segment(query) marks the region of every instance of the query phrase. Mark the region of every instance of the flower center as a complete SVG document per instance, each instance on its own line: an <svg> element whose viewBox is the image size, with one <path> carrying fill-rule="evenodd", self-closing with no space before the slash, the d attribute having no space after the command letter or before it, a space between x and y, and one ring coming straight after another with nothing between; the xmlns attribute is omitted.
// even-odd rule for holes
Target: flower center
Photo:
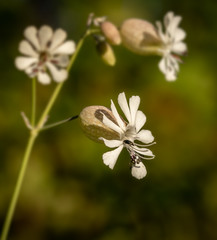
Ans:
<svg viewBox="0 0 217 240"><path fill-rule="evenodd" d="M39 58L39 65L38 63L39 66L43 65L48 61L50 56L49 56L48 52L44 51L40 53Z"/></svg>
<svg viewBox="0 0 217 240"><path fill-rule="evenodd" d="M136 136L136 130L135 126L128 125L126 130L124 134L124 139L127 139L131 141L132 142L134 142L134 140Z"/></svg>

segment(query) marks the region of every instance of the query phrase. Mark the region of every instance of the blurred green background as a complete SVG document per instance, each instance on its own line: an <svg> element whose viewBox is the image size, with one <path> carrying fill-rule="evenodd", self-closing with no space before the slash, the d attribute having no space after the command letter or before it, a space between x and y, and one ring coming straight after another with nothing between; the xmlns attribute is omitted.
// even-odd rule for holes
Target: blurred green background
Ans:
<svg viewBox="0 0 217 240"><path fill-rule="evenodd" d="M124 19L134 17L146 19L152 22L162 19L166 12L170 10L183 17L181 27L187 31L188 56L184 58L177 81L172 83L166 81L158 69L159 57L145 57L136 55L121 47L114 48L117 60L116 67L106 66L96 53L93 40L88 37L49 117L50 123L78 114L84 106L93 105L110 106L110 99L117 103L118 93L125 91L127 96L138 95L142 98L140 108L147 116L146 129L150 129L155 137L157 144L151 147L156 156L154 160L145 162L148 173L147 177L141 180L134 179L129 172L129 155L123 151L113 171L102 163L102 154L109 149L103 145L93 142L84 136L77 120L42 133L37 140L33 150L11 228L9 239L14 240L57 240L61 239L132 240L217 240L217 164L216 160L217 150L217 105L216 101L217 87L217 69L216 65L217 47L217 26L216 22L217 4L215 0L208 0L202 3L197 1L151 0L69 1L39 0L8 0L0 2L0 113L0 227L3 222L15 184L28 135L20 114L21 110L30 115L31 99L31 82L24 73L15 69L14 60L18 53L18 44L23 38L23 30L30 25L50 24L53 28L61 27L68 32L68 38L77 42L84 32L87 17L90 12L94 12L98 16L105 15L118 26ZM46 86L38 85L37 114L41 112L55 85Z"/></svg>

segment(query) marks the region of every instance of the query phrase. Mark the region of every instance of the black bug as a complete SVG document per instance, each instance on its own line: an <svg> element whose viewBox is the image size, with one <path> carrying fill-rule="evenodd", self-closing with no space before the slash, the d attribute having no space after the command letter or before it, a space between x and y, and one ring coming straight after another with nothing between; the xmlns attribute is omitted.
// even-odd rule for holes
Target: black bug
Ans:
<svg viewBox="0 0 217 240"><path fill-rule="evenodd" d="M137 163L138 165L141 161L140 158L135 152L133 149L134 143L129 140L125 140L123 141L125 145L125 146L127 149L130 155L131 160L130 163L130 168L135 167L139 168L141 166L137 166Z"/></svg>
<svg viewBox="0 0 217 240"><path fill-rule="evenodd" d="M123 141L126 145L130 145L130 146L134 145L133 142L132 142L129 140L125 140Z"/></svg>

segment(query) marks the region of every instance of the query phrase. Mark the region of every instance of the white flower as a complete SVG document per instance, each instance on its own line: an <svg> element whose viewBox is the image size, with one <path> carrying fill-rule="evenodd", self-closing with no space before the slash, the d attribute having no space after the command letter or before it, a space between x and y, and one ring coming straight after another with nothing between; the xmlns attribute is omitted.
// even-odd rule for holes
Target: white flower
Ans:
<svg viewBox="0 0 217 240"><path fill-rule="evenodd" d="M91 27L92 24L94 27L99 27L101 24L102 23L105 21L106 21L107 17L105 16L97 17L96 18L94 13L90 13L87 20L87 27Z"/></svg>
<svg viewBox="0 0 217 240"><path fill-rule="evenodd" d="M43 84L48 84L52 81L49 75L46 71L48 69L54 81L59 82L66 80L68 73L66 69L69 62L69 55L73 54L75 50L75 43L72 41L68 41L64 42L67 36L66 32L62 29L58 29L54 31L48 26L44 25L38 30L33 26L27 27L24 32L26 40L22 40L19 45L19 50L24 56L20 56L15 59L15 64L18 69L25 71L27 75L32 78L37 76L39 82Z"/></svg>
<svg viewBox="0 0 217 240"><path fill-rule="evenodd" d="M147 172L145 167L141 160L142 159L150 159L154 158L153 153L145 147L152 145L154 138L149 130L140 130L146 122L146 117L142 111L138 110L140 102L140 96L132 96L129 100L129 107L126 98L125 93L120 93L118 97L118 101L119 105L126 117L128 121L128 123L122 119L118 113L116 107L111 99L111 110L115 118L116 122L115 123L103 114L103 122L105 125L119 134L119 140L108 140L104 138L99 138L104 141L105 145L111 148L117 148L114 150L110 151L103 154L103 160L106 165L113 169L117 160L119 155L124 147L126 148L130 155L131 161L131 172L133 176L139 179L145 177ZM138 144L133 141L139 141L144 144Z"/></svg>
<svg viewBox="0 0 217 240"><path fill-rule="evenodd" d="M168 81L172 81L176 80L177 76L177 72L179 71L179 62L181 62L181 60L178 55L182 55L186 53L187 51L187 46L183 41L186 36L186 32L182 29L178 27L179 24L181 20L181 16L175 16L173 12L169 12L165 15L164 19L164 23L165 33L163 32L163 28L161 22L158 21L156 24L158 28L158 33L163 43L162 47L160 48L159 49L159 53L163 55L162 59L159 63L159 67L161 71L165 74L165 76Z"/></svg>

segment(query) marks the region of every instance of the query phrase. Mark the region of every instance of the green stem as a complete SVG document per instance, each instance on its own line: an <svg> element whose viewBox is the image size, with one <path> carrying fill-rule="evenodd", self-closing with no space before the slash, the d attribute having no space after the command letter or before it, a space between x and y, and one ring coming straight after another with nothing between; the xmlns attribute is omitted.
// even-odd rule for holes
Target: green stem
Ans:
<svg viewBox="0 0 217 240"><path fill-rule="evenodd" d="M43 112L39 121L36 127L38 130L39 132L40 130L43 126L47 119L48 114L50 111L60 91L64 83L65 82L62 82L58 84L54 90L53 94L52 94L48 103L46 107L45 108L44 112Z"/></svg>
<svg viewBox="0 0 217 240"><path fill-rule="evenodd" d="M62 124L73 120L78 118L80 116L78 115L71 117L57 122L52 124L47 125L40 129L42 130L46 130L57 126Z"/></svg>
<svg viewBox="0 0 217 240"><path fill-rule="evenodd" d="M96 32L96 30L90 29L88 29L85 33L84 35L79 41L76 47L76 50L71 59L69 64L67 68L67 69L69 72L71 68L78 54L78 53L80 50L86 37L95 32ZM98 33L100 31L98 30L97 30Z"/></svg>
<svg viewBox="0 0 217 240"><path fill-rule="evenodd" d="M26 148L24 156L20 170L16 184L11 201L9 207L4 224L2 234L0 239L2 240L6 240L14 213L14 212L16 205L20 192L23 181L25 174L27 166L27 165L32 148L37 135L33 131L29 138Z"/></svg>
<svg viewBox="0 0 217 240"><path fill-rule="evenodd" d="M0 240L6 240L8 235L9 230L12 220L20 192L25 174L29 158L36 138L41 130L43 130L43 126L50 111L62 87L64 82L58 84L55 89L46 107L39 120L37 125L35 125L36 99L36 79L33 79L32 92L33 96L32 97L32 112L31 123L33 127L33 130L31 130L31 132L25 151L20 170L16 184L10 204L7 212ZM74 63L80 49L83 43L85 38L92 33L94 32L88 29L84 36L80 40L77 45L76 50L71 59L69 65L67 69L69 71Z"/></svg>
<svg viewBox="0 0 217 240"><path fill-rule="evenodd" d="M34 127L35 125L36 108L36 77L32 79L32 109L31 122L31 126Z"/></svg>

